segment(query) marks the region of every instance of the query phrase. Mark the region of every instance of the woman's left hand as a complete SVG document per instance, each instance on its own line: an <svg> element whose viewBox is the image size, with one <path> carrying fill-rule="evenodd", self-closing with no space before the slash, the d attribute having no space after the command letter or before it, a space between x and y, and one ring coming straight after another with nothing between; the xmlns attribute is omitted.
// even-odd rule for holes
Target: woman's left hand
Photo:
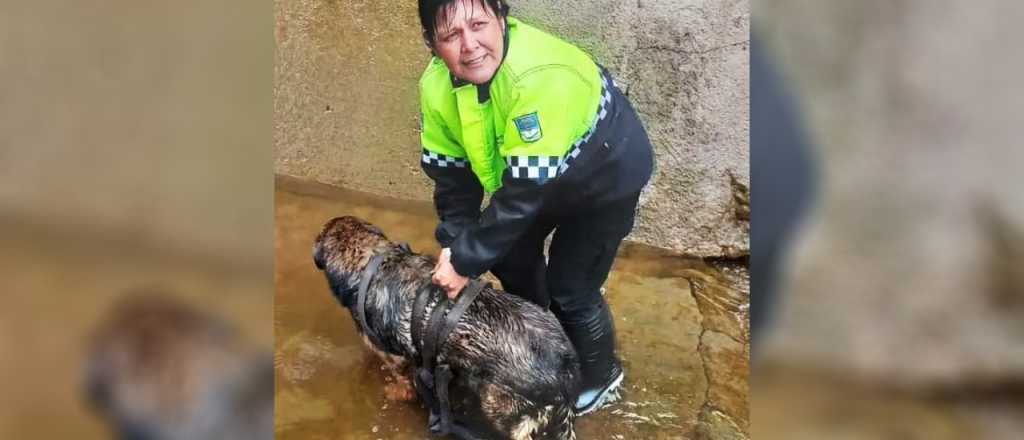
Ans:
<svg viewBox="0 0 1024 440"><path fill-rule="evenodd" d="M456 272L450 261L451 252L449 248L444 248L439 255L437 265L435 266L432 278L433 283L445 289L447 294L450 299L455 299L468 282L469 278L461 275Z"/></svg>

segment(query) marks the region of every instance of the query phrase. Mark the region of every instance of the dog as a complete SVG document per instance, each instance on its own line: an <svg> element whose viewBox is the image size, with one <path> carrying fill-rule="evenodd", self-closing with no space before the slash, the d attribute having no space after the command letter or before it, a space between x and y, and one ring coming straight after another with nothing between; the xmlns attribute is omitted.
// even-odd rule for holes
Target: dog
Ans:
<svg viewBox="0 0 1024 440"><path fill-rule="evenodd" d="M449 364L453 377L449 386L451 414L479 437L490 439L551 439L566 440L575 438L573 402L579 386L579 366L573 346L553 314L517 296L504 293L487 285L482 289L440 346L437 362ZM348 216L331 219L318 235L313 248L313 262L324 273L332 292L349 311L364 342L394 374L406 374L420 355L419 341L412 341L413 303L421 292L427 296L425 312L428 316L433 309L448 300L445 291L431 282L431 272L436 259L414 253L406 246L390 241L380 229L358 218ZM358 289L374 256L381 257L381 264L365 289L365 322L379 340L376 345L363 329L351 300L346 304L344 297Z"/></svg>
<svg viewBox="0 0 1024 440"><path fill-rule="evenodd" d="M156 291L135 291L120 300L91 336L85 361L83 391L87 404L110 426L115 438L126 440L212 440L273 439L273 360L269 353L253 352L245 348L235 331L224 321Z"/></svg>

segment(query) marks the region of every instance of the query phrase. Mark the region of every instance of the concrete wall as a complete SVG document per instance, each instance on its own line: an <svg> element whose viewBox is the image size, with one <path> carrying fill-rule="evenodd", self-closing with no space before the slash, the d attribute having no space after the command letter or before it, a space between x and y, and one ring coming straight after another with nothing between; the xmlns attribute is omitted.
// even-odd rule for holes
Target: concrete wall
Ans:
<svg viewBox="0 0 1024 440"><path fill-rule="evenodd" d="M85 363L91 337L112 306L131 290L164 291L238 326L243 336L269 349L273 341L273 190L271 145L272 21L269 2L192 0L142 3L136 1L44 2L0 2L0 284L0 390L0 439L73 438L83 440L116 438L95 410L84 404ZM183 341L174 348L197 348Z"/></svg>
<svg viewBox="0 0 1024 440"><path fill-rule="evenodd" d="M749 0L539 1L510 1L513 15L581 45L611 70L640 113L657 151L658 170L642 202L641 217L630 239L696 256L739 256L748 254L749 209L748 92ZM394 2L315 0L278 0L275 11L277 48L274 91L276 172L368 192L424 201L430 200L431 183L419 169L417 80L430 55L421 40L415 2Z"/></svg>
<svg viewBox="0 0 1024 440"><path fill-rule="evenodd" d="M194 1L173 5L144 6L121 0L95 5L68 6L50 2L0 5L0 136L0 243L13 224L35 228L50 235L93 236L148 248L164 253L221 261L227 264L266 269L272 267L272 160L270 144L272 114L270 108L272 20L268 12L227 3ZM230 15L230 26L222 23Z"/></svg>

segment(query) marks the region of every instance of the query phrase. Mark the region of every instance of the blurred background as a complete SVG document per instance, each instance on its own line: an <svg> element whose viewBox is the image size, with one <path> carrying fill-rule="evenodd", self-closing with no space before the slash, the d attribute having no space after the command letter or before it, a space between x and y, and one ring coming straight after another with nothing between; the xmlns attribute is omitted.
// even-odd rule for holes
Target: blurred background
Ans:
<svg viewBox="0 0 1024 440"><path fill-rule="evenodd" d="M825 2L790 0L754 1L754 51L764 54L761 73L752 61L752 308L762 319L756 325L752 384L752 434L754 438L899 438L903 439L1020 438L1024 428L1024 202L1021 174L1024 156L1018 133L1024 94L1019 84L1024 60L1016 52L1024 6L1018 2L893 1ZM786 239L777 258L779 281L772 295L758 272L764 234L779 231ZM811 202L806 207L764 202L785 199L791 189ZM773 158L778 154L806 164L794 168ZM774 113L783 108L794 116L791 125ZM787 219L793 227L768 228L777 218Z"/></svg>
<svg viewBox="0 0 1024 440"><path fill-rule="evenodd" d="M222 374L233 355L242 359L271 349L273 184L271 154L272 8L270 2L61 2L45 0L38 2L0 1L0 293L0 439L111 438L111 430L84 403L86 361L95 345L139 336L140 345L127 347L129 358L145 366L141 375L155 371L153 362L164 362L171 378L156 390L160 394L192 380L202 389L228 381ZM147 332L145 314L119 311L126 323L119 326L114 308L125 296L140 291L159 293L171 307L156 310L150 319L180 322L181 328L163 327L170 336L162 340ZM219 344L218 361L192 370L193 361L211 352L212 340ZM188 334L205 334L207 326L235 329L213 339L185 339ZM197 401L184 399L170 405L194 406ZM147 353L165 354L163 361L144 357ZM95 334L102 325L111 327L103 335Z"/></svg>

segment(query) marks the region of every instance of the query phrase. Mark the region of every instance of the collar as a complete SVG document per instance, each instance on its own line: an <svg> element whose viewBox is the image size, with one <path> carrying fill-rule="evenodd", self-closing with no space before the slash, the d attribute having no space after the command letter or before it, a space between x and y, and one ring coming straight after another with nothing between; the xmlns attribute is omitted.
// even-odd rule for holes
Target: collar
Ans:
<svg viewBox="0 0 1024 440"><path fill-rule="evenodd" d="M391 352L385 346L377 331L370 327L367 318L366 307L368 288L371 281L376 274L385 257L381 254L377 254L372 257L362 275L362 279L356 294L356 318L365 335L367 336L373 345L384 351Z"/></svg>
<svg viewBox="0 0 1024 440"><path fill-rule="evenodd" d="M356 305L360 294L360 286L349 286L339 283L338 284L332 283L332 291L336 292L338 299L342 306L347 308L351 308ZM407 253L411 253L412 251L408 243L404 242L398 243L398 248ZM375 267L368 276L372 278L375 275L376 269ZM370 269L369 264L367 269Z"/></svg>
<svg viewBox="0 0 1024 440"><path fill-rule="evenodd" d="M347 289L343 292L348 295L347 301L354 302L356 307L355 312L355 316L358 324L374 346L388 353L398 355L399 353L392 350L385 346L382 339L377 331L369 325L366 310L366 306L369 284L378 271L385 258L385 254L381 253L372 256L362 275L358 288L353 295L350 289ZM411 253L411 249L407 243L401 243L397 246L406 253ZM343 297L341 302L345 303L346 299Z"/></svg>
<svg viewBox="0 0 1024 440"><path fill-rule="evenodd" d="M344 308L352 308L356 304L358 288L356 287L350 287L348 288L339 288L337 289L339 300Z"/></svg>

